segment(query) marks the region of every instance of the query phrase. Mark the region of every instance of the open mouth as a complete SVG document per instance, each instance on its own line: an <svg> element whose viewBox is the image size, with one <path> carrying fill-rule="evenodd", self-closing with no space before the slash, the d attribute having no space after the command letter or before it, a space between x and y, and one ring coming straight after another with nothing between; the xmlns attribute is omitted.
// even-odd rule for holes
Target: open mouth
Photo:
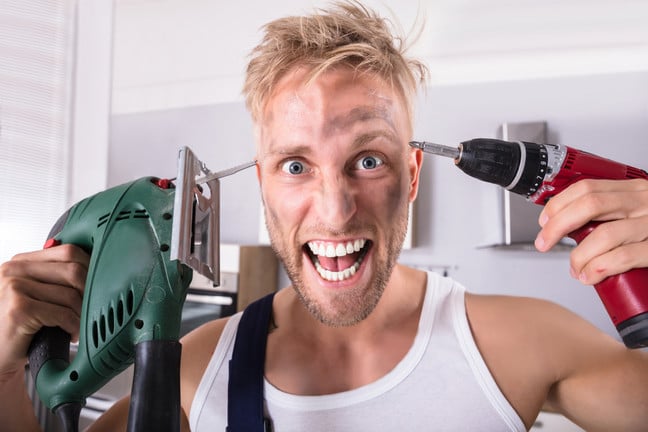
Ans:
<svg viewBox="0 0 648 432"><path fill-rule="evenodd" d="M365 239L356 239L351 241L339 242L312 241L307 243L304 248L311 259L317 272L324 280L334 282L339 281L343 281L350 278L357 272L364 258L371 247L372 242Z"/></svg>

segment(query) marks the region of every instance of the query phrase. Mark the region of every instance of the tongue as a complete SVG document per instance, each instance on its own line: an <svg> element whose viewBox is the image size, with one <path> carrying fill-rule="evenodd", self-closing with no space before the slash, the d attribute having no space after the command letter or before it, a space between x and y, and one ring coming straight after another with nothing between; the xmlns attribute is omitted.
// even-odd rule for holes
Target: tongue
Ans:
<svg viewBox="0 0 648 432"><path fill-rule="evenodd" d="M351 254L348 254L342 257L330 257L318 256L318 259L322 267L330 271L341 271L346 269L352 266L356 261L358 257L359 253L355 253Z"/></svg>

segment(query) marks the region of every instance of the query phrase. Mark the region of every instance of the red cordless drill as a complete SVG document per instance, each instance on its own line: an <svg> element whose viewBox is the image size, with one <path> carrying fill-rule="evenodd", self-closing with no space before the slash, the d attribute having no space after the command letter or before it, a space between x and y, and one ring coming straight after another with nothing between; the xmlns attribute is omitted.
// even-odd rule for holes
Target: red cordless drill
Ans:
<svg viewBox="0 0 648 432"><path fill-rule="evenodd" d="M472 177L501 186L514 193L526 196L528 200L541 205L546 204L549 199L577 181L584 179L648 179L648 172L566 146L517 141L511 142L494 139L479 138L463 142L457 148L426 142L411 141L410 145L425 152L453 158L457 167ZM606 278L594 286L626 346L630 348L648 347L648 268L639 268ZM569 234L578 244L600 223L592 222Z"/></svg>

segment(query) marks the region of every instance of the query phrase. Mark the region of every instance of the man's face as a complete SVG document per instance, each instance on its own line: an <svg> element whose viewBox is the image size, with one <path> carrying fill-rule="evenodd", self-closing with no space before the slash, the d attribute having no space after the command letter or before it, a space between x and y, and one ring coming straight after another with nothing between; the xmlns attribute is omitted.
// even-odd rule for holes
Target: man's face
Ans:
<svg viewBox="0 0 648 432"><path fill-rule="evenodd" d="M354 74L349 68L328 71L309 84L304 84L305 72L297 68L281 80L270 98L257 127L259 173L268 229L273 246L280 257L299 296L310 312L323 323L333 326L353 325L366 317L378 303L400 251L406 232L409 202L415 198L422 156L420 152L409 148L410 129L406 108L398 94L380 79L372 75Z"/></svg>

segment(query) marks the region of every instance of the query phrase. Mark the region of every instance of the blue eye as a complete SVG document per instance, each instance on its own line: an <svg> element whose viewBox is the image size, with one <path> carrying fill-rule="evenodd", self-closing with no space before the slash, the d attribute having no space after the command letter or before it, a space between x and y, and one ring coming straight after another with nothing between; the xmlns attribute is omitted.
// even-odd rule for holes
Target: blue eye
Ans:
<svg viewBox="0 0 648 432"><path fill-rule="evenodd" d="M301 174L305 172L305 168L303 164L298 161L293 160L285 162L282 166L282 171L292 175L297 175Z"/></svg>
<svg viewBox="0 0 648 432"><path fill-rule="evenodd" d="M356 169L365 170L373 170L384 164L383 160L375 156L367 156L360 159L356 162Z"/></svg>

